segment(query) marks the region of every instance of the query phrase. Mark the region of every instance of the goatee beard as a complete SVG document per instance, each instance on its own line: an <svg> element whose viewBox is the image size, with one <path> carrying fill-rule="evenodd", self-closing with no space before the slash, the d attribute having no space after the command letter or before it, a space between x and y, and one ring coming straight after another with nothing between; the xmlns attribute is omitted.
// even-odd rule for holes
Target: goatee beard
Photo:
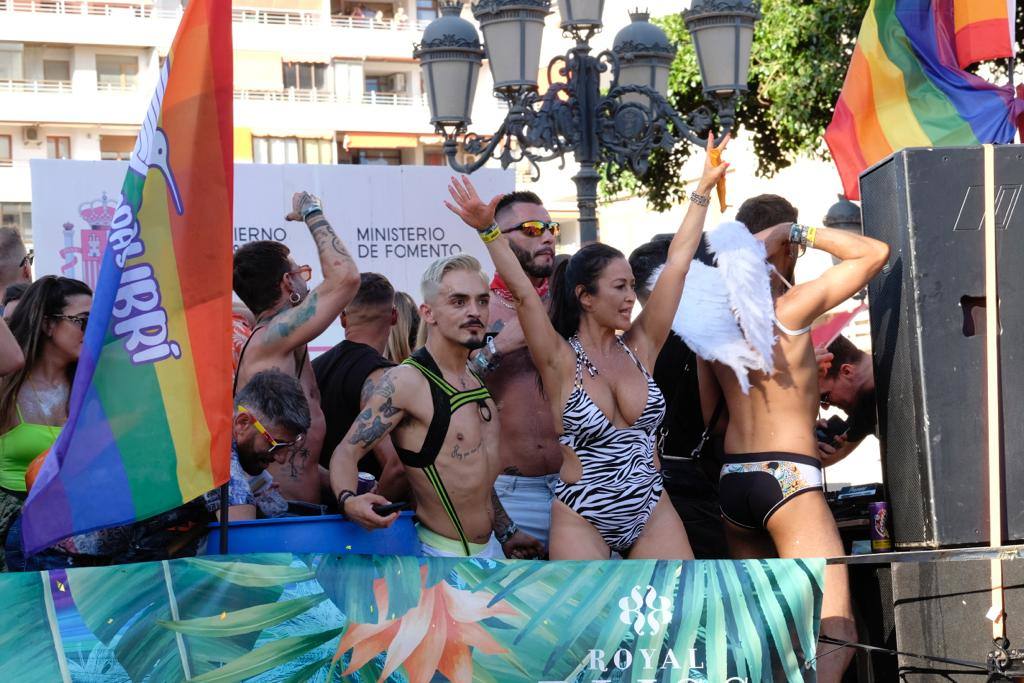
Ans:
<svg viewBox="0 0 1024 683"><path fill-rule="evenodd" d="M486 339L480 339L478 340L468 340L464 342L460 342L462 346L470 350L470 351L482 348L486 345Z"/></svg>

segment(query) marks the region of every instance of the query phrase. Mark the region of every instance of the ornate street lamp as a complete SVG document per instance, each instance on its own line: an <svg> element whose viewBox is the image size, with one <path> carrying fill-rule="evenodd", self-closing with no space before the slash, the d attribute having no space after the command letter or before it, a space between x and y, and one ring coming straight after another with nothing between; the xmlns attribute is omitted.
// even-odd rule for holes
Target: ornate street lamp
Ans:
<svg viewBox="0 0 1024 683"><path fill-rule="evenodd" d="M719 140L734 126L737 97L745 91L754 24L759 17L756 0L696 0L682 16L693 38L708 103L682 117L667 101L668 72L676 51L661 29L648 21L647 13L632 13L632 22L614 38L613 49L592 57L589 39L602 28L603 0L559 0L562 29L577 41L574 47L548 64L546 93L538 94L538 68L544 17L550 13L550 0L479 0L472 8L484 34L484 45L494 81L494 93L508 104L509 112L496 132L482 136L467 132L471 99L478 67L466 67L480 53L475 30L457 17L463 0L441 0L443 16L428 26L414 54L421 61L428 90L432 122L445 139L444 152L451 168L469 174L494 157L505 167L524 159L532 163L536 180L540 174L539 162L563 157L571 151L580 167L575 179L583 243L597 241L597 162L625 166L640 176L646 172L650 155L656 149L670 150L684 140L702 147L717 115ZM599 80L605 71L611 74L611 88L602 95ZM463 165L457 161L459 145L476 160ZM465 42L465 53L445 49L453 39ZM455 103L443 101L442 93L467 93L471 98L458 97Z"/></svg>

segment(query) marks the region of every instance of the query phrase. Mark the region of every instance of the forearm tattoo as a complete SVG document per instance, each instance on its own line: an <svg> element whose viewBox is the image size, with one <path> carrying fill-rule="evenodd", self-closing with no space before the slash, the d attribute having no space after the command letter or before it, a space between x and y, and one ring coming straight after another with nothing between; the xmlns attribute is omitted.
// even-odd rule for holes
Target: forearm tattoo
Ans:
<svg viewBox="0 0 1024 683"><path fill-rule="evenodd" d="M275 338L287 338L305 323L312 319L316 311L319 297L317 291L312 291L301 304L294 308L288 309L279 315L269 329L272 334L268 334L264 339L265 343L273 342Z"/></svg>
<svg viewBox="0 0 1024 683"><path fill-rule="evenodd" d="M492 489L491 499L494 512L494 519L492 529L498 537L503 536L512 523L512 521L503 506L496 492Z"/></svg>
<svg viewBox="0 0 1024 683"><path fill-rule="evenodd" d="M306 222L320 254L325 255L332 254L348 261L352 260L351 256L344 245L335 233L321 211L309 217ZM334 261L335 266L341 264Z"/></svg>

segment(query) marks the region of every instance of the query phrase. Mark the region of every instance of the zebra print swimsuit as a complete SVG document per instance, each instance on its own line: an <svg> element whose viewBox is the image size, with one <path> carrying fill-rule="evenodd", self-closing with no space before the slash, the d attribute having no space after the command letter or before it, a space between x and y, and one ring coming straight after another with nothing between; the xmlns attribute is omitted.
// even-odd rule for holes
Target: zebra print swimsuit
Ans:
<svg viewBox="0 0 1024 683"><path fill-rule="evenodd" d="M651 376L619 337L618 343L642 372L647 382L647 401L643 411L632 427L616 428L593 401L583 387L583 368L593 377L598 373L586 354L578 337L574 335L569 341L576 355L576 370L574 387L563 410L561 444L573 449L582 464L582 475L577 483L568 484L559 479L555 486L556 497L594 526L611 549L625 555L642 533L663 490L662 474L655 468L653 455L656 431L665 414L665 399Z"/></svg>

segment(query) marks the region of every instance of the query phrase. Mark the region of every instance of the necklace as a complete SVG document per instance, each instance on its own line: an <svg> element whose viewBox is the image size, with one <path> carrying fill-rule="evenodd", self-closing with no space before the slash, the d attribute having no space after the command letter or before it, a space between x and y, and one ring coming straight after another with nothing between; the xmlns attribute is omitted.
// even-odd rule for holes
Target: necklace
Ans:
<svg viewBox="0 0 1024 683"><path fill-rule="evenodd" d="M500 289L494 289L490 290L497 296L497 302L509 310L516 310L516 306L512 303L513 299L503 291Z"/></svg>

